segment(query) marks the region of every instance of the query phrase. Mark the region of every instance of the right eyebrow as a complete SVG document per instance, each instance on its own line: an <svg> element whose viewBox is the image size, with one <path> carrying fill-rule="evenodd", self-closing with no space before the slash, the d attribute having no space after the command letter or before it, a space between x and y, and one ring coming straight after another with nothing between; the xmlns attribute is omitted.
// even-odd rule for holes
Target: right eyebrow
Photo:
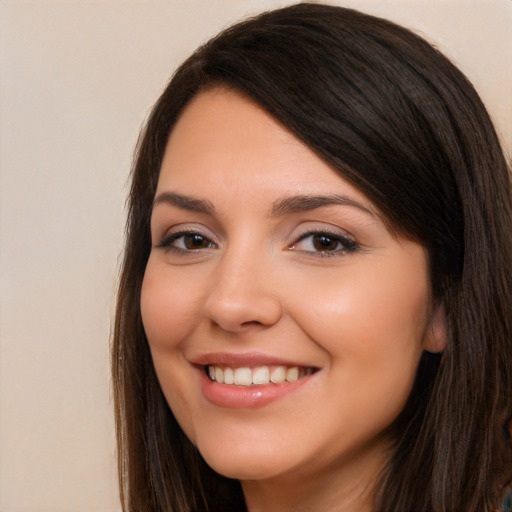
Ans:
<svg viewBox="0 0 512 512"><path fill-rule="evenodd" d="M154 199L152 207L154 207L159 204L166 204L187 210L201 213L212 214L216 211L213 205L210 201L198 199L188 196L171 192L163 192Z"/></svg>

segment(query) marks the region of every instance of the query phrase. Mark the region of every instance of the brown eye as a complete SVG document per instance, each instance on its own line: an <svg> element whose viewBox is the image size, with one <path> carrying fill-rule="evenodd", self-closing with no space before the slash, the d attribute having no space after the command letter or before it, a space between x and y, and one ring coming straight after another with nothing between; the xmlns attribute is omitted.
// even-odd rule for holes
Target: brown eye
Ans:
<svg viewBox="0 0 512 512"><path fill-rule="evenodd" d="M312 243L314 248L318 251L324 252L325 251L333 251L339 249L339 239L332 237L330 237L324 234L320 234L312 236Z"/></svg>
<svg viewBox="0 0 512 512"><path fill-rule="evenodd" d="M290 249L314 255L323 256L340 256L358 251L361 247L355 241L343 235L334 233L318 231L320 232L313 232L305 233Z"/></svg>
<svg viewBox="0 0 512 512"><path fill-rule="evenodd" d="M211 242L207 238L200 234L196 233L191 233L183 236L183 243L184 247L188 250L194 250L206 248L210 246Z"/></svg>
<svg viewBox="0 0 512 512"><path fill-rule="evenodd" d="M218 246L209 238L201 233L192 231L188 232L180 231L182 232L172 233L161 241L159 247L171 250L180 253L194 252L205 249L214 248Z"/></svg>

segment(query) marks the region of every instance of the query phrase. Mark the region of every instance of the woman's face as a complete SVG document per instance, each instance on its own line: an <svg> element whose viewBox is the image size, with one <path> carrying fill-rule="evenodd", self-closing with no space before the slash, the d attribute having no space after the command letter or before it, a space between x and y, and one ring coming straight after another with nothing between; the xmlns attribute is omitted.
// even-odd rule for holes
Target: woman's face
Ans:
<svg viewBox="0 0 512 512"><path fill-rule="evenodd" d="M432 348L430 294L426 253L420 245L391 235L373 204L256 104L237 93L217 89L200 93L185 110L170 136L161 170L151 219L152 247L143 282L141 302L143 321L159 382L176 419L210 465L221 474L244 480L265 480L279 477L296 478L347 473L351 467L365 473L381 463L388 444L382 433L400 413L409 395L422 350Z"/></svg>

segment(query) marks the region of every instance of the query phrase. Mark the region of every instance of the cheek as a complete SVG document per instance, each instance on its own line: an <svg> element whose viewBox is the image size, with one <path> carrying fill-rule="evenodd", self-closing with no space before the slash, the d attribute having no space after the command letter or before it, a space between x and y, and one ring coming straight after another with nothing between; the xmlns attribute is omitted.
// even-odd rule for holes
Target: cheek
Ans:
<svg viewBox="0 0 512 512"><path fill-rule="evenodd" d="M386 350L393 350L394 346L409 346L415 349L420 348L428 320L429 300L430 294L426 269L421 263L423 259L418 258L420 263L411 264L398 258L390 259L392 263L381 264L365 261L346 268L336 276L327 273L309 280L306 275L297 287L308 291L308 300L304 300L304 294L300 295L301 301L293 304L297 314L307 318L307 325L318 334L311 333L312 338L329 344L332 349L339 347L341 352L353 349L359 352L377 353Z"/></svg>
<svg viewBox="0 0 512 512"><path fill-rule="evenodd" d="M177 282L167 266L150 258L145 273L141 291L141 312L144 329L147 337L157 377L165 397L177 420L193 442L195 437L193 426L190 419L194 413L192 407L198 401L190 393L190 374L189 365L180 349L181 343L193 329L197 321L198 301L193 287Z"/></svg>
<svg viewBox="0 0 512 512"><path fill-rule="evenodd" d="M144 328L152 351L157 348L162 349L176 348L180 341L194 328L198 315L199 306L198 293L193 284L185 279L179 279L179 274L171 272L167 265L150 257L143 280L141 292L141 312Z"/></svg>
<svg viewBox="0 0 512 512"><path fill-rule="evenodd" d="M311 338L330 355L330 364L341 388L348 388L354 391L354 404L383 401L398 411L403 405L411 389L419 360L423 350L423 340L428 320L429 290L427 275L422 265L415 265L408 269L406 265L398 264L384 268L378 265L352 266L333 280L331 276L315 281L301 283L303 289L309 289L310 297L307 309L299 302L295 303L295 314L303 317L303 328Z"/></svg>

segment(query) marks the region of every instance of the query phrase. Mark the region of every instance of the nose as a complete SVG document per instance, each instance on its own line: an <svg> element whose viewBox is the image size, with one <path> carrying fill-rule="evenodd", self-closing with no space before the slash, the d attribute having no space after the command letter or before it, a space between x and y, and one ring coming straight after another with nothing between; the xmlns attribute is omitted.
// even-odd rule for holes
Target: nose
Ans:
<svg viewBox="0 0 512 512"><path fill-rule="evenodd" d="M279 322L283 314L283 308L274 277L275 273L271 267L272 263L254 255L247 254L248 251L227 252L219 261L212 273L208 295L205 305L206 314L209 319L225 331L234 332L241 332L255 326L269 327Z"/></svg>

